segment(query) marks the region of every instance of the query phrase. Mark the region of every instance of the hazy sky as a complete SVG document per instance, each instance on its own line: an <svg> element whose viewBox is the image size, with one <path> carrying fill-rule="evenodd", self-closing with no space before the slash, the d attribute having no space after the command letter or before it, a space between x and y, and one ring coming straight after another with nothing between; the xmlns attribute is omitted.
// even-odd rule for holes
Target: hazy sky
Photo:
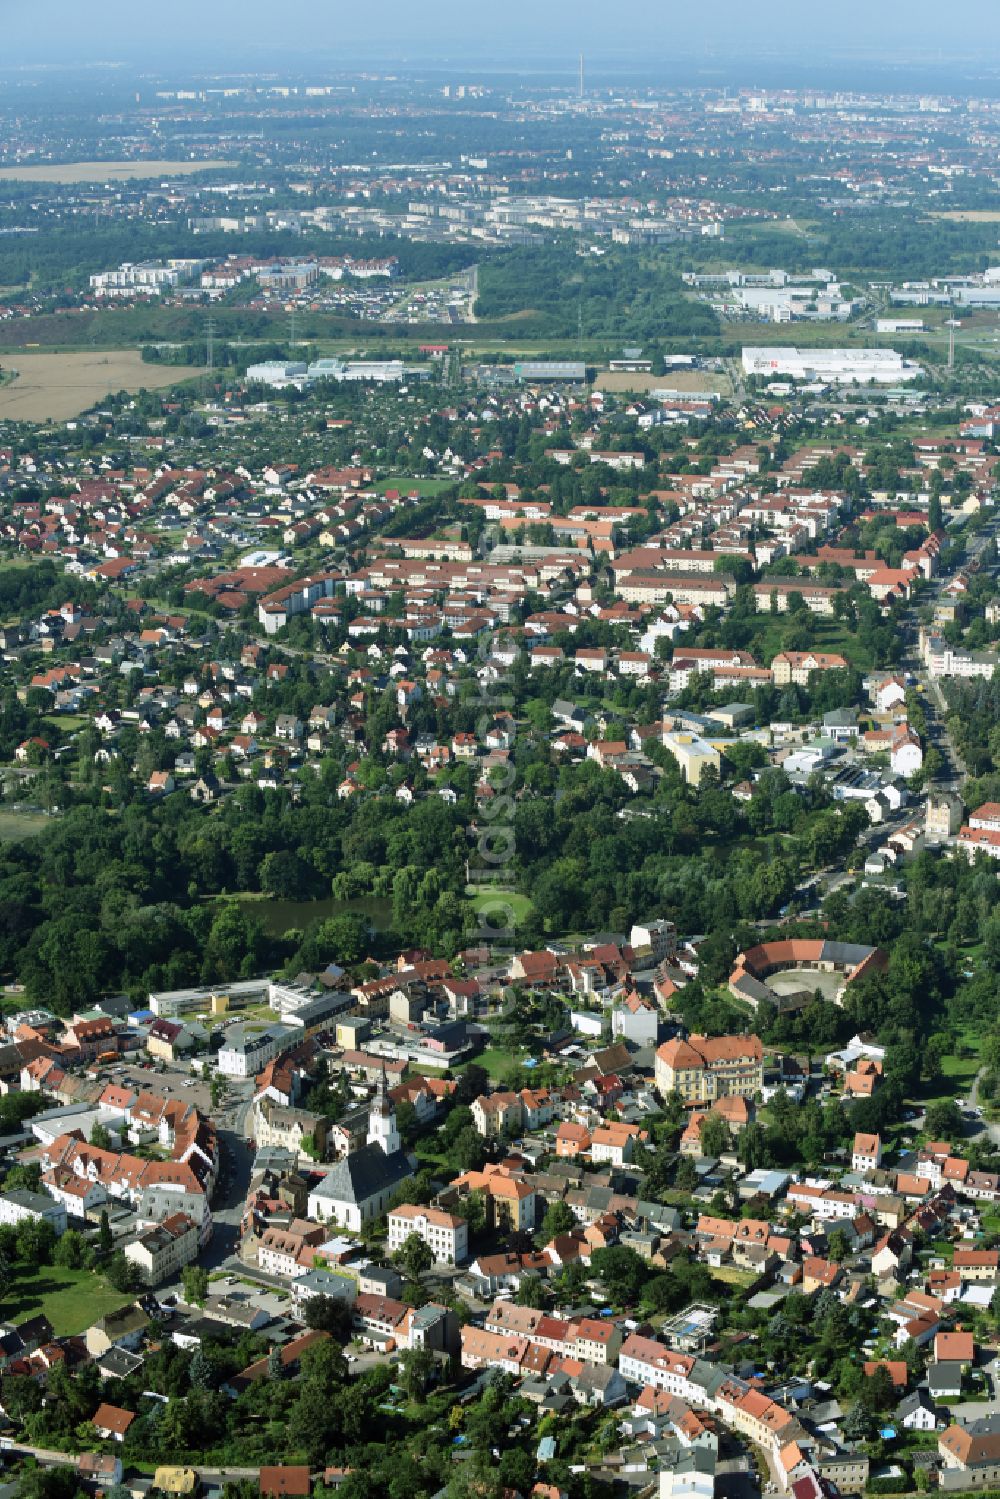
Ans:
<svg viewBox="0 0 1000 1499"><path fill-rule="evenodd" d="M867 56L893 65L900 59L978 58L983 70L1000 68L1000 0L842 0L823 6L812 0L717 0L698 6L687 0L463 0L377 0L374 4L328 0L176 0L164 6L121 0L0 0L0 67L28 63L127 59L149 67L181 60L213 68L240 67L253 60L320 59L327 65L390 57L501 65L523 60L525 65L571 59L583 48L593 68L689 56L729 59L747 56L796 57L820 65L832 56Z"/></svg>

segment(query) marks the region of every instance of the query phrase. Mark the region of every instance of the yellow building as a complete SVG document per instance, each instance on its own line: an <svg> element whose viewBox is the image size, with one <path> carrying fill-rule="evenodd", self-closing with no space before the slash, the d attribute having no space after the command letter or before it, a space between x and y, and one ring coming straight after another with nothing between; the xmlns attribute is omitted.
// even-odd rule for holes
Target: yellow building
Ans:
<svg viewBox="0 0 1000 1499"><path fill-rule="evenodd" d="M687 1104L710 1103L720 1098L732 1096L752 1097L763 1088L763 1048L758 1036L705 1037L693 1035L687 1041L677 1038L660 1045L655 1056L655 1085L662 1098L677 1092Z"/></svg>
<svg viewBox="0 0 1000 1499"><path fill-rule="evenodd" d="M155 1469L153 1484L155 1488L166 1494L176 1496L191 1496L197 1492L199 1484L198 1476L194 1469L174 1466L162 1466Z"/></svg>
<svg viewBox="0 0 1000 1499"><path fill-rule="evenodd" d="M371 1022L367 1017L351 1014L338 1018L336 1022L335 1037L337 1046L347 1050L358 1050L371 1034Z"/></svg>
<svg viewBox="0 0 1000 1499"><path fill-rule="evenodd" d="M670 731L663 734L663 744L679 765L685 782L691 785L698 785L706 769L711 767L718 773L721 767L721 758L717 750L705 740L691 733L679 731Z"/></svg>

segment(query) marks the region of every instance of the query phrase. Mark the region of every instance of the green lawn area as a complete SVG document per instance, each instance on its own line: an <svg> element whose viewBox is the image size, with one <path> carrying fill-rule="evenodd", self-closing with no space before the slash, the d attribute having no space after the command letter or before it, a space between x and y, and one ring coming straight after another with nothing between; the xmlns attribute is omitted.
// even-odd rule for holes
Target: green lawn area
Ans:
<svg viewBox="0 0 1000 1499"><path fill-rule="evenodd" d="M964 1098L968 1096L980 1066L979 1052L981 1037L973 1027L960 1029L957 1039L957 1051L942 1057L942 1079L931 1087L923 1087L913 1101L925 1106L930 1103ZM972 1055L959 1055L958 1051L967 1051Z"/></svg>
<svg viewBox="0 0 1000 1499"><path fill-rule="evenodd" d="M436 477L402 476L377 481L373 487L376 492L384 494L387 490L397 490L403 494L416 492L423 496L433 496L445 489L454 487L456 482L454 479Z"/></svg>
<svg viewBox="0 0 1000 1499"><path fill-rule="evenodd" d="M942 1072L949 1081L960 1087L970 1087L980 1066L978 1055L970 1057L961 1057L949 1054L942 1058Z"/></svg>
<svg viewBox="0 0 1000 1499"><path fill-rule="evenodd" d="M32 836L54 820L39 812L0 811L0 842L14 842Z"/></svg>
<svg viewBox="0 0 1000 1499"><path fill-rule="evenodd" d="M92 719L87 715L66 713L57 713L43 716L43 721L53 728L62 730L67 733L87 727L92 723Z"/></svg>
<svg viewBox="0 0 1000 1499"><path fill-rule="evenodd" d="M435 1150L436 1136L432 1134L425 1138L418 1139L413 1146L413 1151L417 1158L420 1167L426 1167L436 1172L442 1172L450 1177L456 1169L449 1162L445 1155Z"/></svg>
<svg viewBox="0 0 1000 1499"><path fill-rule="evenodd" d="M494 924L494 916L499 917L499 903L508 904L513 914L513 922L515 926L527 919L533 909L532 900L526 895L500 887L487 887L467 886L466 894L478 914L486 907L494 913L490 923Z"/></svg>
<svg viewBox="0 0 1000 1499"><path fill-rule="evenodd" d="M841 654L853 665L861 669L871 669L872 657L840 620L822 619L806 615L810 631L810 650ZM763 613L753 620L754 635L750 647L757 659L769 663L784 647L785 635L798 624L794 615ZM795 583L794 578L772 580ZM765 583L771 580L764 578Z"/></svg>
<svg viewBox="0 0 1000 1499"><path fill-rule="evenodd" d="M16 1324L42 1313L49 1319L56 1337L80 1334L102 1315L130 1304L135 1298L114 1291L100 1273L86 1270L71 1270L56 1266L30 1267L19 1264L14 1271L11 1290L0 1305L0 1315Z"/></svg>
<svg viewBox="0 0 1000 1499"><path fill-rule="evenodd" d="M410 1061L409 1066L410 1075L417 1075L432 1078L441 1078L452 1069L442 1066L434 1066L422 1061ZM460 1070L460 1066L454 1070Z"/></svg>
<svg viewBox="0 0 1000 1499"><path fill-rule="evenodd" d="M490 1046L472 1059L473 1063L483 1067L493 1081L497 1080L511 1067L519 1064L529 1055L526 1051L522 1052L516 1052L506 1049Z"/></svg>
<svg viewBox="0 0 1000 1499"><path fill-rule="evenodd" d="M734 1266L720 1266L712 1269L712 1279L726 1285L747 1288L758 1278L755 1272L741 1270Z"/></svg>

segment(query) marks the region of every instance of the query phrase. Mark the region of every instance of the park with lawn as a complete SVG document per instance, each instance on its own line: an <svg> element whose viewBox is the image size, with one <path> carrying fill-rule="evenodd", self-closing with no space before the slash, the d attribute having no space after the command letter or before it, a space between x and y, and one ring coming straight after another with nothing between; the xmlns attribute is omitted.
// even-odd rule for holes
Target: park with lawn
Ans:
<svg viewBox="0 0 1000 1499"><path fill-rule="evenodd" d="M100 1271L85 1268L73 1269L61 1266L21 1263L12 1268L8 1286L0 1302L0 1315L17 1326L39 1315L46 1316L56 1337L77 1335L83 1332L101 1317L131 1303L135 1297L115 1290Z"/></svg>

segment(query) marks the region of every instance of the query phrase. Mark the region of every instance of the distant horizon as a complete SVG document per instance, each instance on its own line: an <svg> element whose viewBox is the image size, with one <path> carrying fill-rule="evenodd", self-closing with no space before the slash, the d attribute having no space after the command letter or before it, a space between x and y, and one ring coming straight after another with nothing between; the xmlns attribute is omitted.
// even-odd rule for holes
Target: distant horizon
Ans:
<svg viewBox="0 0 1000 1499"><path fill-rule="evenodd" d="M262 46L261 51L222 57L104 57L39 60L0 58L0 78L40 84L60 79L93 80L95 87L112 78L127 86L149 79L168 87L225 79L235 82L268 79L305 86L370 74L373 84L397 78L401 83L476 84L497 87L556 90L576 83L580 54L515 58L405 54L348 54L326 61L313 54L281 54ZM891 62L861 54L806 59L742 52L738 58L695 52L658 60L648 54L640 58L584 55L587 93L595 96L623 90L678 92L702 89L731 91L833 91L843 93L919 94L934 97L1000 97L1000 49L995 67L986 67L981 56L948 59L895 56Z"/></svg>
<svg viewBox="0 0 1000 1499"><path fill-rule="evenodd" d="M885 70L887 76L913 68L939 71L938 92L956 86L948 71L970 69L983 80L1000 75L1000 7L992 0L953 0L944 28L937 0L842 0L835 17L806 7L801 0L761 0L751 11L739 0L718 0L708 15L672 0L631 0L626 18L616 17L598 0L509 1L500 12L469 11L463 0L430 0L418 11L401 0L383 0L376 17L332 0L294 0L279 13L259 0L219 0L207 9L191 0L175 0L169 30L122 0L106 0L95 28L92 14L72 0L37 0L28 14L20 0L0 0L4 42L3 73L25 66L123 64L150 72L182 66L210 72L311 65L316 68L423 67L488 69L495 72L552 71L562 64L569 75L582 49L595 75L711 65L725 72L757 66L791 68L819 78L859 63Z"/></svg>

